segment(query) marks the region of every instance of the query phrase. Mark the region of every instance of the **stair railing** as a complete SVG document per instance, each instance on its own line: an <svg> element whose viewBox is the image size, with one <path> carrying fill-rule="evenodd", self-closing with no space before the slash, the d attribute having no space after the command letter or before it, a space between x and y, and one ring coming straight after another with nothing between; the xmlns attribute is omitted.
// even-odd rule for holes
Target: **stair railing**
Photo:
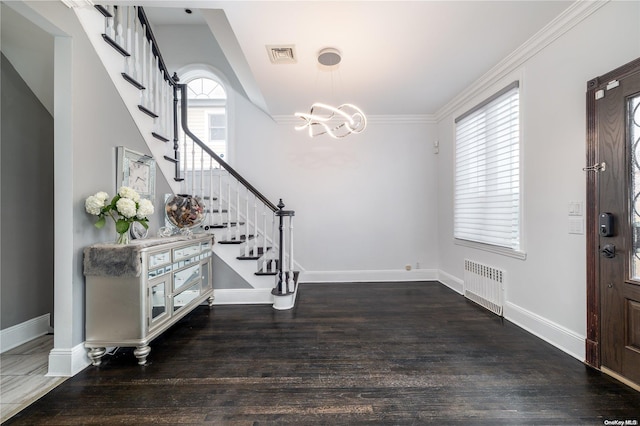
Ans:
<svg viewBox="0 0 640 426"><path fill-rule="evenodd" d="M181 182L181 191L199 197L204 203L208 214L202 227L207 231L218 228L226 228L225 238L217 242L224 244L240 244L241 248L238 258L256 260L257 275L275 275L276 283L272 292L275 296L294 293L298 273L294 271L293 244L293 210L285 210L281 199L277 206L266 197L195 135L188 127L188 98L185 84L179 84L177 75L170 75L161 54L149 22L142 7L132 6L99 6L95 8L105 16L104 40L124 56L123 78L141 91L138 108L154 120L153 137L164 142L174 142L164 159L175 164L175 180Z"/></svg>

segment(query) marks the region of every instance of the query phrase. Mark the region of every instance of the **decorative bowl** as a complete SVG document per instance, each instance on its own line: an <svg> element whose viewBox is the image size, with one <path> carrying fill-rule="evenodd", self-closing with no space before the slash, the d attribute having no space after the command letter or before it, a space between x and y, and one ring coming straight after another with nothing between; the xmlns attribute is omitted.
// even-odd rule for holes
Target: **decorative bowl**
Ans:
<svg viewBox="0 0 640 426"><path fill-rule="evenodd" d="M182 229L188 228L192 228L201 224L205 217L205 206L200 197L186 194L177 194L169 197L165 204L165 215L168 223L175 227Z"/></svg>

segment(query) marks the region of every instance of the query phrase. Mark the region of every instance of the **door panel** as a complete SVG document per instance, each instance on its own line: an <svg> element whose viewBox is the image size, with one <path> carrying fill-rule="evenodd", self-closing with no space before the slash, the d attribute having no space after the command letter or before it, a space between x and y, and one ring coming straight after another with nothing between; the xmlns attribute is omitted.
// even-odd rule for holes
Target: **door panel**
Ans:
<svg viewBox="0 0 640 426"><path fill-rule="evenodd" d="M605 163L605 168L597 173L597 203L599 214L598 230L603 229L600 217L608 215L613 216L613 230L610 234L598 232L598 287L600 300L601 366L606 368L636 383L640 383L640 240L637 231L640 226L640 125L640 71L613 82L607 82L597 93L595 106L596 114L597 153L600 164Z"/></svg>

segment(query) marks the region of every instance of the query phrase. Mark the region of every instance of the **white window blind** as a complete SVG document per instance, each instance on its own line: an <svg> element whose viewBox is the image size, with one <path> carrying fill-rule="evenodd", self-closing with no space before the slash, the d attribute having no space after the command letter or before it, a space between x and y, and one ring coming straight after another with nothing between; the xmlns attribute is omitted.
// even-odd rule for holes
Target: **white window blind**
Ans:
<svg viewBox="0 0 640 426"><path fill-rule="evenodd" d="M519 117L519 83L515 82L456 119L456 144L454 214L454 235L456 239L482 243L510 249L516 251L520 250L520 191L519 150L520 146Z"/></svg>

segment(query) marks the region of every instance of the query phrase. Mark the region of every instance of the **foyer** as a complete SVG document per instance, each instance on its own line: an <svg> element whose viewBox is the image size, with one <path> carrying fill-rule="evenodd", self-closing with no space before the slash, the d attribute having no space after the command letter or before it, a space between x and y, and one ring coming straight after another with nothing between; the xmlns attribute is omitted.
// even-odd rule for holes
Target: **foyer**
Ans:
<svg viewBox="0 0 640 426"><path fill-rule="evenodd" d="M391 283L365 283L302 284L295 310L278 312L267 306L201 306L153 343L148 366L139 366L130 350L118 350L98 367L89 367L62 384L4 424L8 425L177 424L212 424L241 425L262 424L405 425L436 424L511 425L538 424L603 425L607 421L640 421L640 393L587 366L515 325L496 316L436 282Z"/></svg>

